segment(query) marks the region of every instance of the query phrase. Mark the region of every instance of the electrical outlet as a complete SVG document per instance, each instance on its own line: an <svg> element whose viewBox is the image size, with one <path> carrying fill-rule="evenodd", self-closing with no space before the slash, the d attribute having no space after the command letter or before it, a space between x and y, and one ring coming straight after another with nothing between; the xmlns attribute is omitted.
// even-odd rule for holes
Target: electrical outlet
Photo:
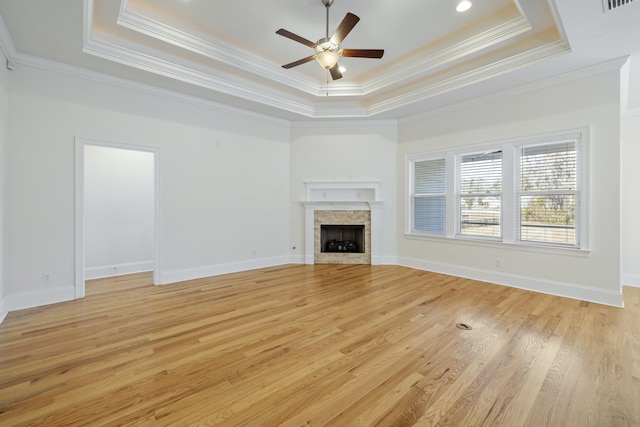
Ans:
<svg viewBox="0 0 640 427"><path fill-rule="evenodd" d="M503 267L503 263L502 259L498 258L496 260L496 268L501 268Z"/></svg>
<svg viewBox="0 0 640 427"><path fill-rule="evenodd" d="M44 283L48 283L51 282L52 278L51 273L49 272L45 272L43 273L42 274L42 280Z"/></svg>

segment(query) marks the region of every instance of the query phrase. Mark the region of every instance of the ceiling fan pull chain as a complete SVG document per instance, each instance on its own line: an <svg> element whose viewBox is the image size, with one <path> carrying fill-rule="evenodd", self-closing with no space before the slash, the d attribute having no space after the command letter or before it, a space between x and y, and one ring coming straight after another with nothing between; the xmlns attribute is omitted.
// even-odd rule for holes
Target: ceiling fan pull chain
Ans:
<svg viewBox="0 0 640 427"><path fill-rule="evenodd" d="M327 69L326 80L326 96L329 96L329 69Z"/></svg>

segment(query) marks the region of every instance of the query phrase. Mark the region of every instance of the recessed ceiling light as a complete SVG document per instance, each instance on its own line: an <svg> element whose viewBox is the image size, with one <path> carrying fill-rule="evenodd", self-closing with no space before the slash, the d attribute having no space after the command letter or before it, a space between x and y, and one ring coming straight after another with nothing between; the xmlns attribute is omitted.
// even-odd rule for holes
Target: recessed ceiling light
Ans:
<svg viewBox="0 0 640 427"><path fill-rule="evenodd" d="M340 66L339 69L341 73L342 73L346 72L346 68L344 66Z"/></svg>
<svg viewBox="0 0 640 427"><path fill-rule="evenodd" d="M456 8L457 11L460 12L464 12L470 9L472 5L471 1L467 0L463 0L459 2Z"/></svg>

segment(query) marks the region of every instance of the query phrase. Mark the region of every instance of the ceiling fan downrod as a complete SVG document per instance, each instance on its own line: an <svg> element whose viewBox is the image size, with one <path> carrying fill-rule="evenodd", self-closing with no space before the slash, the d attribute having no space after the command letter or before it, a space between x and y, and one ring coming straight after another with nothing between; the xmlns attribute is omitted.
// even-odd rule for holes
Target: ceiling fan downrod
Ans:
<svg viewBox="0 0 640 427"><path fill-rule="evenodd" d="M327 41L329 38L329 10L334 1L335 0L322 0L322 2L326 9L326 32L325 32Z"/></svg>

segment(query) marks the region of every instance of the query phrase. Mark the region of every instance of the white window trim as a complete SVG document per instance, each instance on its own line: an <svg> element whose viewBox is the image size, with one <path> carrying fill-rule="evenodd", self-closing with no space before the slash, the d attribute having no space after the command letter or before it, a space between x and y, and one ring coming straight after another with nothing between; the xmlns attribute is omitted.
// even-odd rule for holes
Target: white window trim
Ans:
<svg viewBox="0 0 640 427"><path fill-rule="evenodd" d="M590 127L581 128L485 143L457 147L452 150L415 153L405 156L406 173L405 236L412 239L445 242L453 244L474 245L485 247L493 247L497 246L532 252L567 254L575 256L589 256L591 248L590 243L590 179ZM577 232L579 237L579 247L569 247L538 242L518 241L517 222L516 195L519 182L517 175L517 152L520 147L525 145L559 141L559 139L576 139L578 154L578 169L579 195ZM502 239L487 238L457 234L458 222L457 200L459 157L465 154L492 149L499 149L503 151L503 170L501 219ZM444 236L413 231L413 166L415 162L446 158L446 232Z"/></svg>
<svg viewBox="0 0 640 427"><path fill-rule="evenodd" d="M485 147L481 150L460 151L455 153L455 166L454 168L456 181L455 186L454 198L455 202L455 213L453 218L455 225L455 238L459 239L463 239L500 242L503 241L504 229L503 231L504 213L504 208L503 195L504 189L499 193L487 193L487 195L499 195L501 201L500 218L500 237L493 237L465 234L462 233L461 220L460 216L461 208L460 200L462 195L461 188L461 183L459 180L462 170L462 159L464 155L475 154L484 151L502 151L502 148L498 149L494 144L491 148ZM502 181L504 181L504 164L502 167L503 174ZM501 162L505 161L501 158ZM504 158L504 153L501 154Z"/></svg>
<svg viewBox="0 0 640 427"><path fill-rule="evenodd" d="M406 161L408 172L406 176L407 200L407 208L405 212L405 223L406 229L405 233L413 235L443 237L441 234L430 233L415 231L414 211L414 207L415 193L414 195L415 184L414 180L415 176L415 162L430 161L445 159L449 161L446 157L446 153L441 152L433 152L426 155L422 155L408 156ZM449 190L449 178L448 174L445 179L447 187L445 191L445 236L448 236L449 208L447 195Z"/></svg>

